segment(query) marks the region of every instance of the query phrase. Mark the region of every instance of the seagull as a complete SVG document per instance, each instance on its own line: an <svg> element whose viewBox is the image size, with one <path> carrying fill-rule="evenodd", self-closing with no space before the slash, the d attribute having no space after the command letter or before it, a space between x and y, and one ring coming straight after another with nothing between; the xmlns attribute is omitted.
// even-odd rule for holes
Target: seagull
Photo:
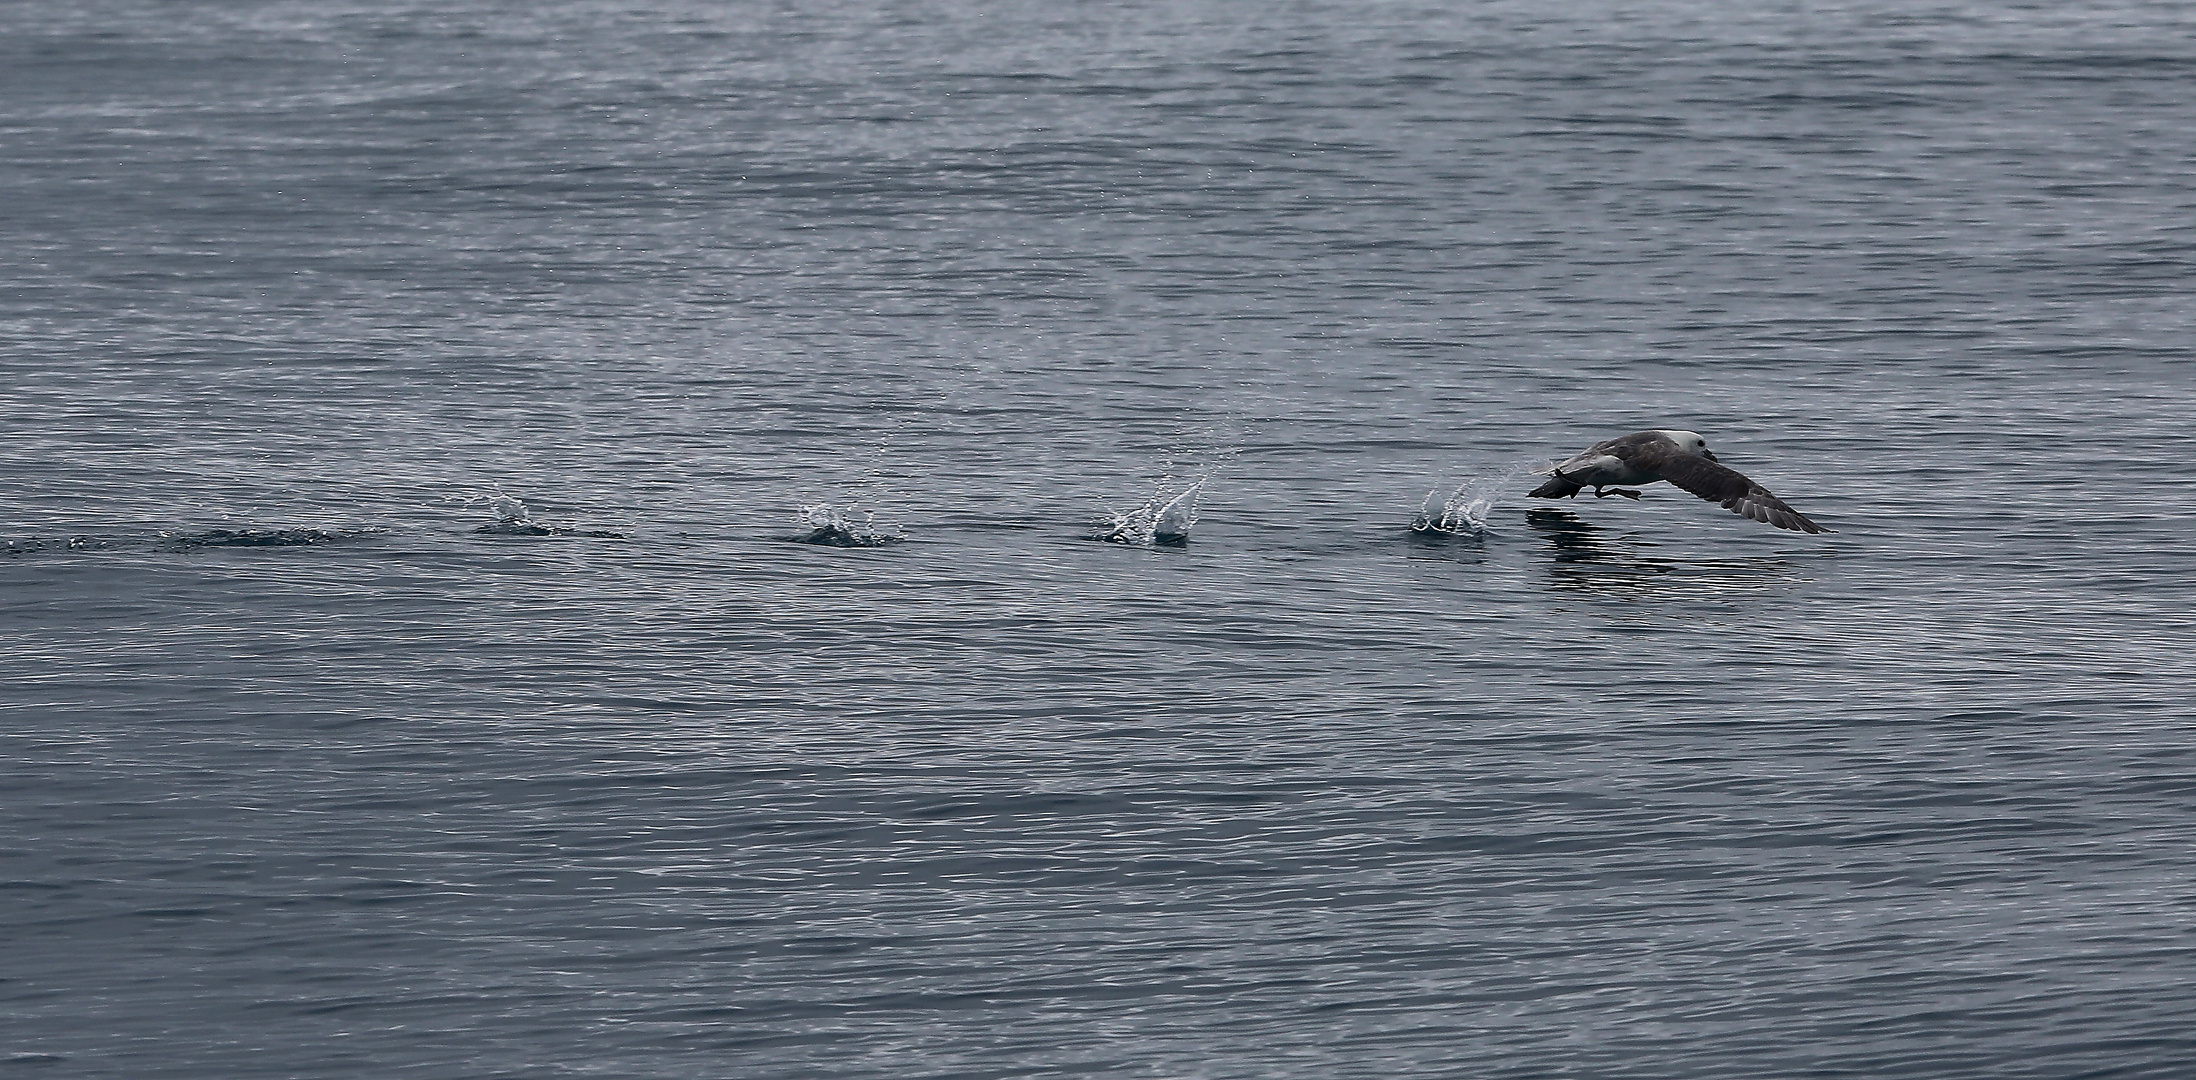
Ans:
<svg viewBox="0 0 2196 1080"><path fill-rule="evenodd" d="M1663 480L1747 518L1790 530L1816 534L1828 531L1791 508L1756 482L1719 463L1700 434L1685 430L1660 429L1641 431L1595 444L1582 453L1534 472L1554 477L1528 493L1530 498L1571 498L1584 488L1592 487L1598 499L1612 494L1638 500L1642 493L1614 485L1643 485Z"/></svg>

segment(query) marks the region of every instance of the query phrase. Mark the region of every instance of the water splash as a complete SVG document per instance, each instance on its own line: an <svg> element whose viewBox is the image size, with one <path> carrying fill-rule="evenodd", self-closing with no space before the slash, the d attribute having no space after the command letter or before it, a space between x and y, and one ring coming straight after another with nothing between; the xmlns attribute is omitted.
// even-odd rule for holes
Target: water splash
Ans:
<svg viewBox="0 0 2196 1080"><path fill-rule="evenodd" d="M1439 487L1430 490L1409 527L1415 533L1437 533L1478 538L1486 532L1491 513L1505 492L1521 477L1530 473L1537 462L1514 463L1498 474L1468 478L1444 498Z"/></svg>
<svg viewBox="0 0 2196 1080"><path fill-rule="evenodd" d="M826 547L867 548L896 545L908 539L901 525L892 519L888 507L904 505L906 498L892 482L906 477L899 446L914 430L918 415L913 411L875 417L866 447L850 437L843 452L817 463L821 474L814 479L817 486L801 493L796 520L802 532L790 538L796 542Z"/></svg>
<svg viewBox="0 0 2196 1080"><path fill-rule="evenodd" d="M522 501L499 490L487 498L497 520L473 529L476 534L507 536L569 536L625 539L627 535L617 531L584 529L535 521Z"/></svg>
<svg viewBox="0 0 2196 1080"><path fill-rule="evenodd" d="M897 525L879 525L876 520L877 511L835 507L825 504L801 506L797 519L807 532L795 538L797 542L832 547L878 547L898 543L905 539Z"/></svg>
<svg viewBox="0 0 2196 1080"><path fill-rule="evenodd" d="M1129 510L1108 510L1096 522L1090 539L1127 545L1175 547L1186 546L1197 521L1197 507L1203 488L1223 467L1243 451L1240 446L1176 445L1160 453L1160 474L1144 504Z"/></svg>
<svg viewBox="0 0 2196 1080"><path fill-rule="evenodd" d="M1159 489L1141 506L1131 510L1111 513L1100 521L1092 538L1104 542L1136 545L1185 546L1196 521L1196 504L1205 481L1202 477L1177 492L1173 492L1171 478L1163 478Z"/></svg>
<svg viewBox="0 0 2196 1080"><path fill-rule="evenodd" d="M522 501L499 491L489 498L491 510L496 514L497 521L477 527L475 533L499 535L540 536L552 534L553 530L548 526L534 522L528 510Z"/></svg>
<svg viewBox="0 0 2196 1080"><path fill-rule="evenodd" d="M1157 544L1187 544L1190 529L1196 524L1196 505L1204 480L1200 478L1158 510L1153 524L1152 541Z"/></svg>

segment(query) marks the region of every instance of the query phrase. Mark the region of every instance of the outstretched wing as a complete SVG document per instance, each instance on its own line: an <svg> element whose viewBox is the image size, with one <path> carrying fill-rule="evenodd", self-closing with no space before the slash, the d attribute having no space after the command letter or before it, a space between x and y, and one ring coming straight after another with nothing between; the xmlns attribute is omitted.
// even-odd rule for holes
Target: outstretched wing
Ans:
<svg viewBox="0 0 2196 1080"><path fill-rule="evenodd" d="M1573 456L1548 463L1530 470L1536 475L1547 475L1559 472L1569 474L1622 466L1628 461L1633 449L1622 439L1613 439L1600 442Z"/></svg>
<svg viewBox="0 0 2196 1080"><path fill-rule="evenodd" d="M1715 502L1739 515L1780 528L1808 533L1820 533L1828 531L1791 508L1766 489L1736 471L1709 460L1689 454L1670 454L1655 463L1657 471L1670 483L1708 501Z"/></svg>

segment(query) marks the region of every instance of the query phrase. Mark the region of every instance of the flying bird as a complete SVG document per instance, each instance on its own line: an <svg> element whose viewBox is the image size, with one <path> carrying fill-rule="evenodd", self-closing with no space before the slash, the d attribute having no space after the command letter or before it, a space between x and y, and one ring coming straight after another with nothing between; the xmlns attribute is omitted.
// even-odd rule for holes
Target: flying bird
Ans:
<svg viewBox="0 0 2196 1080"><path fill-rule="evenodd" d="M1829 531L1797 512L1753 480L1719 463L1699 433L1683 430L1646 430L1597 443L1582 453L1534 472L1553 477L1529 493L1532 498L1570 498L1589 486L1597 498L1613 494L1637 500L1641 494L1615 485L1644 485L1662 480L1747 518L1790 530L1816 534Z"/></svg>

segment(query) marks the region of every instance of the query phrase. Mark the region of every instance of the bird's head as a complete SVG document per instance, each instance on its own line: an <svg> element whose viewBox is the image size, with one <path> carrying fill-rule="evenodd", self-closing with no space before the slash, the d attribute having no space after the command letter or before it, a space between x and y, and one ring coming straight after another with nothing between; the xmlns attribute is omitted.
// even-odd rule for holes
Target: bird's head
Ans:
<svg viewBox="0 0 2196 1080"><path fill-rule="evenodd" d="M1682 452L1698 455L1712 461L1718 460L1714 454L1708 450L1704 437L1696 432L1686 430L1666 429L1657 432L1675 443Z"/></svg>

